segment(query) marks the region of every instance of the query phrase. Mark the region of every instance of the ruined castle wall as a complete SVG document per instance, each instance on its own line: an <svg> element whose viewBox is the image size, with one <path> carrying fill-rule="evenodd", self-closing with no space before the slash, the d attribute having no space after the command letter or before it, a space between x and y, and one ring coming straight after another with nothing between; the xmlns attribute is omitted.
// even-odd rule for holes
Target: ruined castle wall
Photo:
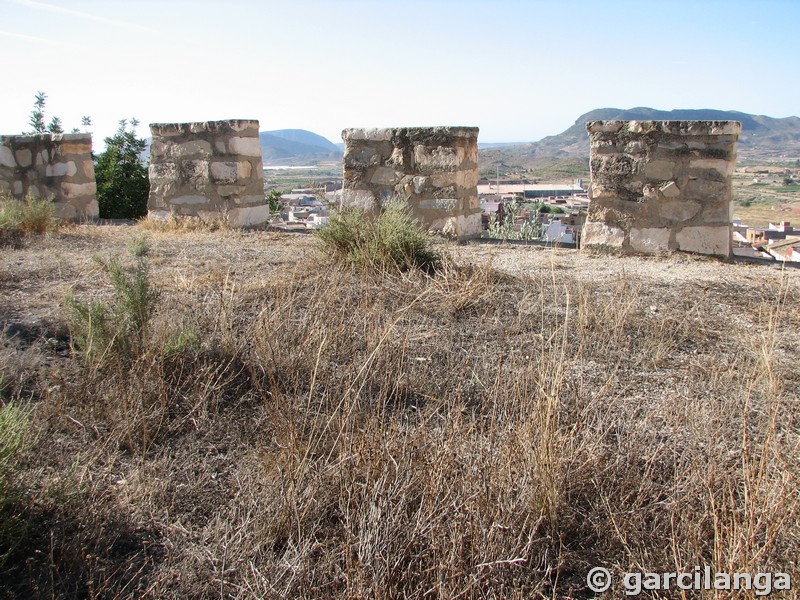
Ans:
<svg viewBox="0 0 800 600"><path fill-rule="evenodd" d="M167 219L173 214L196 217L211 220L226 218L232 226L248 226L263 223L269 219L269 208L265 202L259 124L257 120L228 120L208 122L167 124L152 124L151 162L149 169L150 193L148 204L148 217L154 219Z"/></svg>
<svg viewBox="0 0 800 600"><path fill-rule="evenodd" d="M345 129L342 134L345 145L344 162L343 204L356 205L368 210L376 210L393 198L408 202L414 216L428 229L461 239L479 236L482 231L480 206L477 193L478 171L478 150L477 145L478 127L446 127L410 128Z"/></svg>
<svg viewBox="0 0 800 600"><path fill-rule="evenodd" d="M23 199L52 198L58 217L65 220L80 221L97 218L99 214L93 159L91 155L92 141L90 134L52 134L0 136L0 193Z"/></svg>
<svg viewBox="0 0 800 600"><path fill-rule="evenodd" d="M626 252L655 253L675 250L727 257L731 255L732 200L731 177L735 167L738 137L742 124L731 121L594 121L586 124L591 140L590 161L592 181L588 217L582 236L582 246L614 249Z"/></svg>

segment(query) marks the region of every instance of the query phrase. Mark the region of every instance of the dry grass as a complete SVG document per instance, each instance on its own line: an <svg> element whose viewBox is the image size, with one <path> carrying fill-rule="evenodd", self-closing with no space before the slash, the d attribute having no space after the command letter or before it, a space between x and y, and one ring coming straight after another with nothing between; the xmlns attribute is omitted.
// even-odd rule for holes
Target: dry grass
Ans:
<svg viewBox="0 0 800 600"><path fill-rule="evenodd" d="M55 217L55 211L52 201L46 198L40 199L27 198L23 201L16 199L0 192L0 247L16 247L25 236L40 235L53 231L57 228L58 222Z"/></svg>
<svg viewBox="0 0 800 600"><path fill-rule="evenodd" d="M227 214L221 212L217 218L207 219L200 216L184 216L173 212L167 220L142 218L138 223L138 227L143 231L163 233L168 232L201 232L230 231L231 229L228 219Z"/></svg>
<svg viewBox="0 0 800 600"><path fill-rule="evenodd" d="M89 365L69 352L62 312L40 304L27 315L7 308L0 314L7 328L0 350L3 396L28 403L35 444L22 462L17 479L27 492L13 506L30 526L1 573L2 597L287 598L584 598L587 569L602 564L618 575L630 570L673 571L708 565L719 571L784 571L798 581L800 441L798 426L798 291L796 274L702 261L593 258L526 249L498 249L494 268L477 250L452 248L456 259L431 278L414 271L391 276L314 267L313 240L268 234L149 232L151 276L163 294L138 358ZM37 293L31 282L68 288L84 300L111 298L110 285L85 254L124 254L129 235L76 228L0 261L0 295L18 305ZM757 282L757 292L742 292L736 281ZM503 261L513 262L528 274L510 274ZM656 274L677 270L672 286ZM623 595L619 582L608 597Z"/></svg>

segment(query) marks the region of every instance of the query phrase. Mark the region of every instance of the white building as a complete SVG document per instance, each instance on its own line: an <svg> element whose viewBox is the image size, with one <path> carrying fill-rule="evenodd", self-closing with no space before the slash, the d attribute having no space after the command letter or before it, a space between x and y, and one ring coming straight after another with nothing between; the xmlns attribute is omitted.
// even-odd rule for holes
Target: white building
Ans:
<svg viewBox="0 0 800 600"><path fill-rule="evenodd" d="M491 183L479 184L477 188L479 196L494 196L498 197L509 196L515 196L526 199L543 199L559 197L586 196L586 191L578 184L506 184L500 183L499 186L495 183Z"/></svg>
<svg viewBox="0 0 800 600"><path fill-rule="evenodd" d="M574 229L565 225L560 219L555 219L543 228L543 236L546 242L561 243L575 243Z"/></svg>
<svg viewBox="0 0 800 600"><path fill-rule="evenodd" d="M319 229L327 225L329 221L329 216L313 213L306 218L306 229Z"/></svg>

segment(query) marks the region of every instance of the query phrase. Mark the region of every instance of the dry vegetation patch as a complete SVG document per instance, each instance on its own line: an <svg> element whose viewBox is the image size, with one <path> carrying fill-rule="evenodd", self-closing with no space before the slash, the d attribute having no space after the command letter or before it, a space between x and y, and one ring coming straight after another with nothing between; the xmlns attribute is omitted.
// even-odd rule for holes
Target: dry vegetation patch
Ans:
<svg viewBox="0 0 800 600"><path fill-rule="evenodd" d="M68 289L80 300L112 301L113 289L92 254L134 268L128 246L138 229L77 227L0 254L0 317L5 329L0 354L3 402L29 407L30 438L10 468L17 491L3 510L28 524L0 568L4 597L449 598L590 598L584 579L590 566L606 566L618 575L630 570L673 571L707 565L719 571L784 571L797 579L800 442L798 426L798 274L684 257L661 259L612 258L526 247L448 246L449 259L434 277L414 271L393 275L338 269L324 262L310 237L268 233L148 231L149 277L161 293L141 348L135 355L87 362L70 342L64 298Z"/></svg>

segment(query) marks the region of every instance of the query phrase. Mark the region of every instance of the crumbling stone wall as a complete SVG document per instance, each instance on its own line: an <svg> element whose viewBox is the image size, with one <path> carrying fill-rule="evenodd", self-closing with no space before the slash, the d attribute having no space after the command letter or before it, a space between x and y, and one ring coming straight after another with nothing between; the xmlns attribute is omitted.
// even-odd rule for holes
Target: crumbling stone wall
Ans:
<svg viewBox="0 0 800 600"><path fill-rule="evenodd" d="M477 127L442 127L410 128L363 129L353 128L342 131L345 148L344 154L343 201L344 205L356 205L368 210L376 210L392 198L398 198L409 204L415 217L427 228L461 239L479 236L482 230L480 206L477 193L478 171Z"/></svg>
<svg viewBox="0 0 800 600"><path fill-rule="evenodd" d="M91 155L92 147L91 133L74 134L53 134L0 136L0 192L20 199L31 198L52 198L57 216L65 220L80 221L98 218L99 208L96 196L96 185L93 160Z"/></svg>
<svg viewBox="0 0 800 600"><path fill-rule="evenodd" d="M164 124L152 124L151 162L149 169L150 189L148 204L148 217L155 219L169 218L172 213L212 220L225 217L232 226L251 226L269 220L269 207L265 202L259 126L258 120L227 120L208 122Z"/></svg>
<svg viewBox="0 0 800 600"><path fill-rule="evenodd" d="M731 121L595 121L585 124L590 136L591 200L582 238L582 247L598 246L629 252L653 253L676 250L727 257L731 255L732 201L731 176L735 167L738 137L742 124Z"/></svg>

